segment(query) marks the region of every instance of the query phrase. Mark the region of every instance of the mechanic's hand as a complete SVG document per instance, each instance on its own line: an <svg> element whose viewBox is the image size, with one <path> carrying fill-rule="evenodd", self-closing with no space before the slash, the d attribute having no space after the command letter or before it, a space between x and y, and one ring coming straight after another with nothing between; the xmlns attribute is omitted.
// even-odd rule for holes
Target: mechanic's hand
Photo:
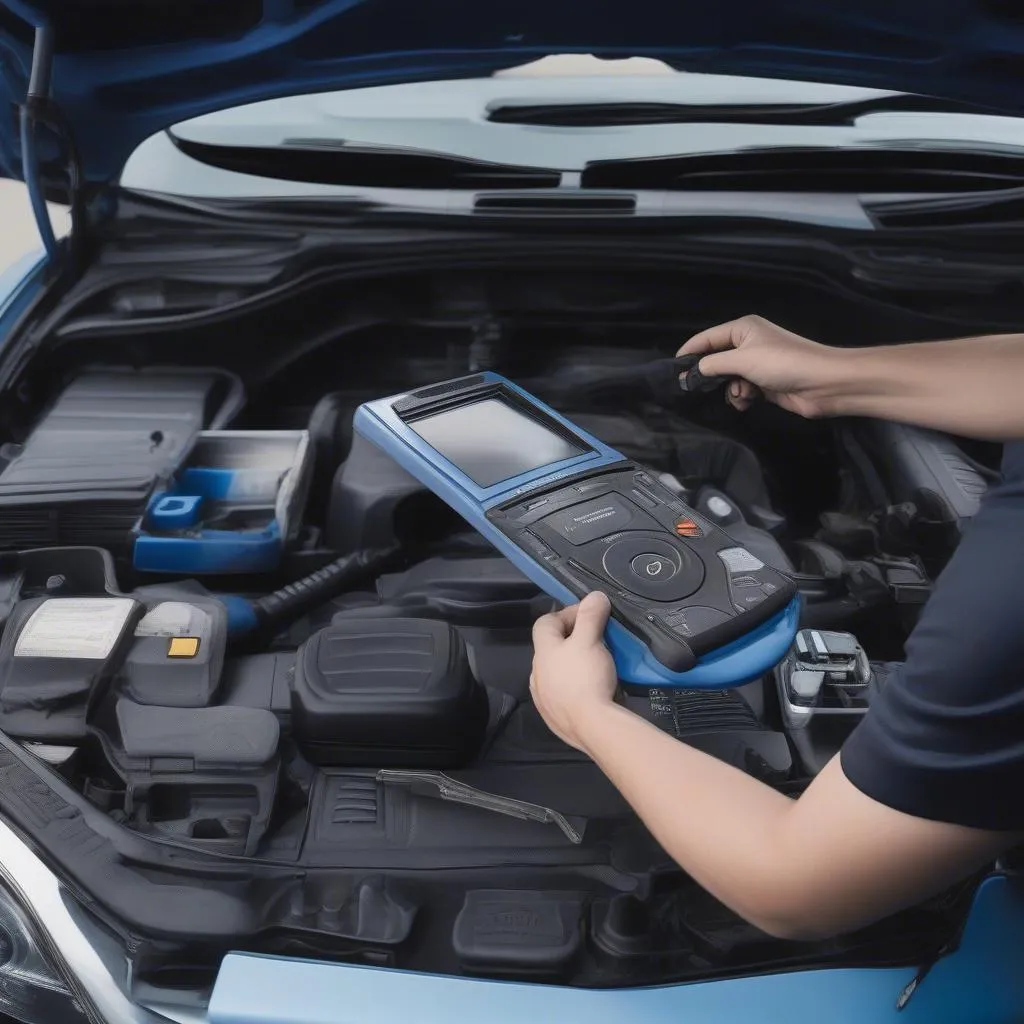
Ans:
<svg viewBox="0 0 1024 1024"><path fill-rule="evenodd" d="M595 710L613 703L618 683L613 659L603 641L603 633L610 614L610 605L607 595L593 591L579 604L542 617L534 624L533 635L535 653L530 683L534 702L548 727L566 743L586 753L583 737L584 723Z"/></svg>
<svg viewBox="0 0 1024 1024"><path fill-rule="evenodd" d="M748 316L697 333L676 354L683 355L710 353L698 363L703 376L726 376L738 378L728 384L727 399L737 410L746 410L760 395L783 408L808 418L828 415L827 398L836 376L835 361L838 351L785 330L758 316Z"/></svg>

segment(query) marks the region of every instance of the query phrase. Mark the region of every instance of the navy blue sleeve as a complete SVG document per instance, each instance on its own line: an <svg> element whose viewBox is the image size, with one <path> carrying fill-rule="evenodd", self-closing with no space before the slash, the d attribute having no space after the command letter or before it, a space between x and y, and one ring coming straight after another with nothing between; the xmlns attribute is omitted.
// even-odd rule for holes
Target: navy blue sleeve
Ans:
<svg viewBox="0 0 1024 1024"><path fill-rule="evenodd" d="M869 712L848 739L840 755L846 778L874 800L913 816L991 830L1024 829L1024 443L1005 446L1002 482L991 489L941 576L906 646L906 662L875 698Z"/></svg>

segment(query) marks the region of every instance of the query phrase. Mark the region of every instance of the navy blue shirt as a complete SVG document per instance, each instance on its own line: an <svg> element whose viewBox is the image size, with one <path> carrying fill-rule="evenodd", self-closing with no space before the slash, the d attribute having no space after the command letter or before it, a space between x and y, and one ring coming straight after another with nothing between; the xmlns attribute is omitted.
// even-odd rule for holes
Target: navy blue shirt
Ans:
<svg viewBox="0 0 1024 1024"><path fill-rule="evenodd" d="M994 830L1024 829L1024 442L1004 446L1002 481L990 490L941 576L906 646L906 662L874 699L871 709L847 741L840 755L843 771L852 784L878 802L917 817Z"/></svg>

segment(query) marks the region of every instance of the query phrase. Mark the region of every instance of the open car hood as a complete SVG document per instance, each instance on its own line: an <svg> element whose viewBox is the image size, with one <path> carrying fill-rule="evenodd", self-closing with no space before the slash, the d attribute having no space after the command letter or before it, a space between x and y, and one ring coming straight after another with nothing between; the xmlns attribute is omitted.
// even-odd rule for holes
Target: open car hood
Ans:
<svg viewBox="0 0 1024 1024"><path fill-rule="evenodd" d="M801 79L932 95L1005 113L1024 114L1024 19L1011 1L943 0L938 4L869 0L853 5L820 4L819 0L735 0L710 4L672 4L657 0L579 4L570 0L440 0L428 4L409 0L0 0L0 175L33 178L35 158L44 181L51 163L71 150L53 137L38 139L38 153L23 162L19 110L29 92L34 50L41 38L52 40L52 60L37 61L36 90L49 95L49 120L74 141L81 183L95 186L115 180L130 153L145 138L174 123L224 107L298 93L399 82L484 75L553 53L581 52L616 58L639 55L661 59L675 68L710 73Z"/></svg>

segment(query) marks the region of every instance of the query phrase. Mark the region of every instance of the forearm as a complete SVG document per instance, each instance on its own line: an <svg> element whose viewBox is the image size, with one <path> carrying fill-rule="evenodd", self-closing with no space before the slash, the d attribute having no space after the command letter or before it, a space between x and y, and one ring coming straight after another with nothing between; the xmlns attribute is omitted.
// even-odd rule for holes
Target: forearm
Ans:
<svg viewBox="0 0 1024 1024"><path fill-rule="evenodd" d="M824 768L798 800L792 800L730 766L684 744L617 705L604 704L589 711L579 730L583 747L619 789L669 855L701 885L745 919L773 935L807 940L854 930L931 895L971 873L1020 840L1016 835L981 831L912 817L871 800L848 782L836 757Z"/></svg>
<svg viewBox="0 0 1024 1024"><path fill-rule="evenodd" d="M668 854L701 885L747 920L768 931L786 933L797 930L789 918L799 911L797 894L788 891L797 880L793 873L794 865L785 863L785 818L795 805L790 799L728 765L682 743L616 704L597 709L585 725L586 751L621 792Z"/></svg>
<svg viewBox="0 0 1024 1024"><path fill-rule="evenodd" d="M946 431L964 436L1003 441L1024 437L1024 403L1021 392L1024 381L1024 333L849 350L832 350L830 393L824 403L829 414L888 419Z"/></svg>

